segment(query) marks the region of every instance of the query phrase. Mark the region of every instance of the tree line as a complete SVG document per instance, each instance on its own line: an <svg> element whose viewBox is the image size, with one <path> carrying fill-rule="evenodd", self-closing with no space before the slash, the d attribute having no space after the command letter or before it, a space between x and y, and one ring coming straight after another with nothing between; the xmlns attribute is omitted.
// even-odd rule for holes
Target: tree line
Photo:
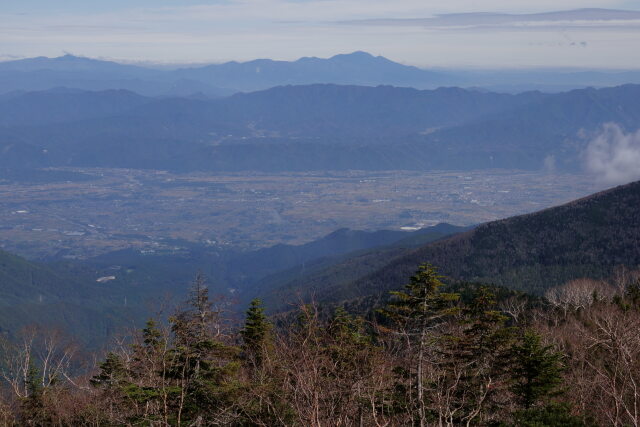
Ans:
<svg viewBox="0 0 640 427"><path fill-rule="evenodd" d="M338 306L329 317L322 315L319 306L303 303L293 315L279 320L276 327L257 299L250 303L243 326L237 327L229 319L226 301L210 296L202 275L195 278L187 303L167 319L150 319L144 328L116 342L107 355L93 364L87 375L72 375L77 350L55 334L28 330L17 343L3 342L1 372L4 382L0 402L0 421L5 425L81 425L280 426L589 426L594 425L639 426L640 416L640 279L637 274L622 270L610 281L577 280L550 290L542 300L515 293L503 295L494 287L468 284L447 289L434 266L422 265L403 290L393 292L388 302L367 316L352 315Z"/></svg>

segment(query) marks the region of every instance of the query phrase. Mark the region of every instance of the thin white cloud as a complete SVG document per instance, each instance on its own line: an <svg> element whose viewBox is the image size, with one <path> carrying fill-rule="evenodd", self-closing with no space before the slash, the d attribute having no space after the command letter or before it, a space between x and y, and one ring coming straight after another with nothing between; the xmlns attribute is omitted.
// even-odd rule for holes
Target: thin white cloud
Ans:
<svg viewBox="0 0 640 427"><path fill-rule="evenodd" d="M515 30L519 29L530 30L543 30L543 31L574 28L601 29L640 28L640 11L635 11L600 9L580 9L575 10L529 14L484 13L467 13L445 14L427 18L389 19L376 19L345 21L344 23L350 25L385 26L411 26L443 30Z"/></svg>

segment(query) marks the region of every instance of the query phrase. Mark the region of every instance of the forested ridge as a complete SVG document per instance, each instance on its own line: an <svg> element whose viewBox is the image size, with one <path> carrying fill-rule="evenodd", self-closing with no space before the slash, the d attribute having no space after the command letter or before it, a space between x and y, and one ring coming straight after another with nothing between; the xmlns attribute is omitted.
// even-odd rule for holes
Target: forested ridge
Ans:
<svg viewBox="0 0 640 427"><path fill-rule="evenodd" d="M560 284L569 279L583 276L601 278L608 277L619 264L634 268L640 266L640 182L635 182L583 198L564 205L529 214L484 224L467 233L419 249L404 262L415 265L422 261L427 261L440 266L445 274L454 278L486 281L542 295L547 287Z"/></svg>
<svg viewBox="0 0 640 427"><path fill-rule="evenodd" d="M438 265L446 276L453 280L476 281L495 284L541 296L549 288L580 277L608 278L619 265L634 269L640 266L640 181L620 186L559 206L528 214L482 224L472 230L414 248L385 252L378 249L341 260L334 264L282 284L274 293L280 298L279 307L286 306L286 294L312 296L320 303L333 303L375 295L379 298L391 290L397 289L420 263L427 262ZM265 300L272 303L273 297L265 296Z"/></svg>

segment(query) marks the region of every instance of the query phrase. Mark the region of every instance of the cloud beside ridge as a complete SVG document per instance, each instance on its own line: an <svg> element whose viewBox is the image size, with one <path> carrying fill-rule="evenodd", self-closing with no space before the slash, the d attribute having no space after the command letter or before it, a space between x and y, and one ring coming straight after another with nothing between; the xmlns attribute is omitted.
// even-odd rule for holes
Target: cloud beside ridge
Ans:
<svg viewBox="0 0 640 427"><path fill-rule="evenodd" d="M609 185L623 184L640 179L640 129L634 133L626 133L618 124L608 123L603 126L602 132L589 142L585 152L586 168L590 173L594 174L599 181Z"/></svg>

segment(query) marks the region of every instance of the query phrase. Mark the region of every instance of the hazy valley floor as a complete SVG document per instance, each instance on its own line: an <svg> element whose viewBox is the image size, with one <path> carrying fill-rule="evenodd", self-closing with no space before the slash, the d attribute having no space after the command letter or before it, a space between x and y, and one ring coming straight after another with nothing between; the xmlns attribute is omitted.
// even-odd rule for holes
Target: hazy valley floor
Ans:
<svg viewBox="0 0 640 427"><path fill-rule="evenodd" d="M534 211L567 202L600 189L591 176L582 174L555 174L517 170L449 171L424 172L410 171L332 171L270 174L253 172L226 174L193 173L179 174L153 170L83 168L32 172L17 176L5 173L0 178L0 243L3 249L31 258L55 257L82 258L131 247L146 253L179 253L188 242L209 246L256 248L282 243L299 244L319 238L340 228L371 230L388 229L409 231L443 222L460 225L470 225Z"/></svg>

